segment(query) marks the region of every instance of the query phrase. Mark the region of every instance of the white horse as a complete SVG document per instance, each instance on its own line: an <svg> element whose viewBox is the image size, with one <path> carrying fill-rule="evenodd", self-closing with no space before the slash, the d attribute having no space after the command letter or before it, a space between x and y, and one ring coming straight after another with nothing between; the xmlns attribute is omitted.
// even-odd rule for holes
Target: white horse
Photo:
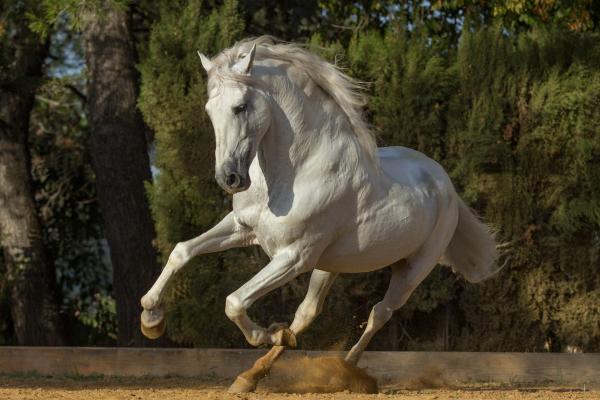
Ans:
<svg viewBox="0 0 600 400"><path fill-rule="evenodd" d="M171 277L194 256L236 247L260 245L272 260L247 283L226 298L225 314L237 325L251 345L296 346L296 335L306 329L319 313L329 289L338 274L368 272L391 266L392 274L388 289L382 300L372 308L364 334L344 358L355 365L373 336L406 301L413 291L441 259L470 282L479 282L495 273L496 245L489 228L478 220L458 196L447 174L439 164L419 152L403 147L378 148L362 114L364 99L361 86L334 66L297 45L277 42L268 36L237 43L211 60L199 53L202 64L208 74L208 100L205 106L216 134L216 180L222 188L233 195L233 211L212 229L194 239L176 244L158 280L142 299L142 329L148 337L158 337L164 332L164 315L160 306L163 292ZM259 298L306 272L312 272L306 297L300 305L289 328L275 323L268 330L252 321L245 312ZM274 347L271 353L275 359L284 347Z"/></svg>

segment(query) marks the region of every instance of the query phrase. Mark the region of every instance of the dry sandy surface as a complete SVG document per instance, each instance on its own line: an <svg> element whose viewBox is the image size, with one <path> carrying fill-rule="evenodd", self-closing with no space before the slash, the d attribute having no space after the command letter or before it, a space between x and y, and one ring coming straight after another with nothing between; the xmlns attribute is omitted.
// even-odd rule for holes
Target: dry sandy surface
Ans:
<svg viewBox="0 0 600 400"><path fill-rule="evenodd" d="M230 399L235 400L281 400L285 399L344 400L394 399L403 400L436 400L465 399L498 400L502 399L519 400L523 399L558 400L600 399L600 391L585 391L581 388L525 388L517 389L485 387L479 387L456 389L423 389L401 390L389 388L381 388L379 394L356 394L347 392L318 394L312 393L296 394L272 393L260 387L257 393L237 395L226 393L227 383L195 379L171 378L144 378L72 377L0 376L0 400L52 400L56 399L67 400L181 400L185 399L210 400Z"/></svg>

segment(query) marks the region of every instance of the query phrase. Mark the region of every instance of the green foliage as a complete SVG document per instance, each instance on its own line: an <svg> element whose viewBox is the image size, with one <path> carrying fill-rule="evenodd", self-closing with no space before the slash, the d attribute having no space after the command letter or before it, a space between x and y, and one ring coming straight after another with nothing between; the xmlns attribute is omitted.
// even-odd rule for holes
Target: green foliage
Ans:
<svg viewBox="0 0 600 400"><path fill-rule="evenodd" d="M505 28L511 31L520 31L551 26L555 28L566 29L574 31L590 31L598 28L600 21L600 5L595 0L490 0L485 2L477 0L438 0L432 3L432 9L440 11L452 11L477 19L482 19L488 23L493 21L499 23Z"/></svg>
<svg viewBox="0 0 600 400"><path fill-rule="evenodd" d="M106 344L113 344L117 341L116 301L110 294L97 291L92 298L84 297L74 305L77 309L73 315L84 329L81 329L88 335L83 339L81 344L86 344L91 343L95 345Z"/></svg>
<svg viewBox="0 0 600 400"><path fill-rule="evenodd" d="M456 344L460 349L538 351L548 348L559 350L568 345L577 345L587 350L598 349L600 326L595 300L599 286L597 267L599 212L598 172L599 136L597 111L600 71L594 54L598 51L594 35L576 35L559 32L537 31L512 40L493 28L474 33L464 33L457 57L456 68L460 85L457 95L449 100L451 117L449 126L447 163L457 184L462 187L466 198L494 223L501 237L511 243L508 253L509 262L499 277L481 286L467 286L459 302L466 322ZM596 327L583 333L566 325L575 309L574 303L582 310L575 314L582 326Z"/></svg>
<svg viewBox="0 0 600 400"><path fill-rule="evenodd" d="M26 16L29 23L29 28L43 38L47 38L50 34L60 28L65 21L68 21L70 30L79 31L85 22L86 13L94 12L94 15L102 17L102 10L108 9L107 5L124 9L134 0L40 0L38 8L33 12L28 12Z"/></svg>
<svg viewBox="0 0 600 400"><path fill-rule="evenodd" d="M418 32L410 37L401 29L392 26L384 36L374 33L360 36L352 42L349 48L349 61L357 74L368 77L373 82L371 112L374 116L373 123L377 127L381 144L402 144L425 152L436 159L442 158L445 152L444 145L447 111L446 99L455 89L456 81L449 67L449 61L443 53L448 44L443 40L432 40Z"/></svg>
<svg viewBox="0 0 600 400"><path fill-rule="evenodd" d="M504 20L504 22L513 25L522 24L522 25L538 27L543 24L547 23L551 23L555 26L566 27L570 29L579 31L591 29L598 23L598 9L594 7L593 0L502 0L493 2L493 15Z"/></svg>
<svg viewBox="0 0 600 400"><path fill-rule="evenodd" d="M244 18L246 27L245 32L249 35L257 36L266 34L275 36L284 40L296 40L310 36L313 31L319 28L319 20L320 2L315 0L243 0L240 3L240 9L244 10L242 17Z"/></svg>

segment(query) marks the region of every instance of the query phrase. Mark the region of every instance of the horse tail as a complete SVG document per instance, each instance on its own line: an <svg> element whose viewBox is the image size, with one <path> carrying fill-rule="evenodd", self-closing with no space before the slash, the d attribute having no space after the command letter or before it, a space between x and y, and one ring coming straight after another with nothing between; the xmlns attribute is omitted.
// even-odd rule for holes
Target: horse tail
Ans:
<svg viewBox="0 0 600 400"><path fill-rule="evenodd" d="M471 209L458 196L459 212L458 223L454 234L447 248L443 259L452 266L454 271L460 274L467 280L474 283L480 282L492 276L501 269L495 267L497 256L497 248L493 232L488 225L480 221Z"/></svg>

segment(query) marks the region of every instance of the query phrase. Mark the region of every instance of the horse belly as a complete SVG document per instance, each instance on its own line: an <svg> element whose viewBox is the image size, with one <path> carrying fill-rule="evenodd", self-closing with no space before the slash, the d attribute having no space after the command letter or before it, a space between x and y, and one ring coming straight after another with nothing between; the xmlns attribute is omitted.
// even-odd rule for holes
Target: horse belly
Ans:
<svg viewBox="0 0 600 400"><path fill-rule="evenodd" d="M342 273L357 273L374 271L388 266L401 259L405 258L404 253L397 248L393 249L388 246L380 248L381 251L370 251L333 255L323 255L318 264L317 268L324 271Z"/></svg>
<svg viewBox="0 0 600 400"><path fill-rule="evenodd" d="M358 225L356 229L342 236L328 247L323 253L316 268L331 272L350 273L369 272L383 268L416 252L427 238L427 233L432 225L429 216L413 214L404 218L398 218L394 220L389 218L381 218L372 223Z"/></svg>

